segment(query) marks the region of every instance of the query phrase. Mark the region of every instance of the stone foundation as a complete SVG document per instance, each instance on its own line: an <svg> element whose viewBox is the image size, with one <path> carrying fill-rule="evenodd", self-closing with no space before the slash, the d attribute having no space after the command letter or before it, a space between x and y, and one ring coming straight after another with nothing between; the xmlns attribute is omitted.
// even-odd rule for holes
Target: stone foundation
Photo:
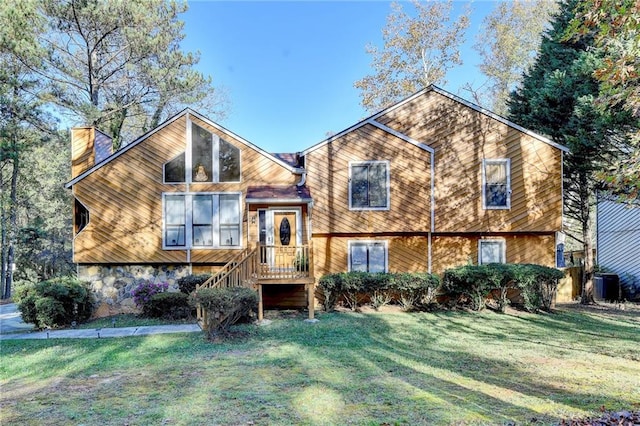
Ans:
<svg viewBox="0 0 640 426"><path fill-rule="evenodd" d="M167 282L169 286L168 291L178 292L177 280L190 274L188 265L78 265L77 274L79 280L88 281L95 296L97 304L93 317L97 318L125 313L140 313L132 298L131 291L144 281L155 283Z"/></svg>

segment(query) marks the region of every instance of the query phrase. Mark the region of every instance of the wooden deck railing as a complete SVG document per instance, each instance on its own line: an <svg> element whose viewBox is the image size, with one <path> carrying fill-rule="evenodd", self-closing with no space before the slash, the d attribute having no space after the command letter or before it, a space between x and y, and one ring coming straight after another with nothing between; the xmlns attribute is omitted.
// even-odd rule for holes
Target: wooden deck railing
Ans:
<svg viewBox="0 0 640 426"><path fill-rule="evenodd" d="M260 246L260 263L259 280L283 280L283 284L286 284L286 280L294 280L313 277L312 268L312 263L310 260L311 247L307 244L302 246Z"/></svg>

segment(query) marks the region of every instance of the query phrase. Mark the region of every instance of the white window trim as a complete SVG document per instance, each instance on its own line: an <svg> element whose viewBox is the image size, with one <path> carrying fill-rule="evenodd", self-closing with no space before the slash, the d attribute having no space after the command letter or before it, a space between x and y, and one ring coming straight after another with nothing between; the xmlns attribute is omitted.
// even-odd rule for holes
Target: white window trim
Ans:
<svg viewBox="0 0 640 426"><path fill-rule="evenodd" d="M163 192L162 197L162 250L234 250L243 248L243 206L241 198L242 192ZM239 204L239 244L230 246L224 245L219 245L219 239L214 238L215 244L211 246L194 246L192 241L193 213L192 209L193 201L193 197L198 195L209 195L213 196L228 195L237 195ZM166 229L166 208L165 201L167 196L185 196L185 246L167 246L165 243ZM218 209L218 217L214 219L212 224L216 230L213 235L219 237L219 208ZM219 199L217 198L218 204L219 207Z"/></svg>
<svg viewBox="0 0 640 426"><path fill-rule="evenodd" d="M500 255L503 261L497 263L506 263L506 240L503 238L483 238L478 240L478 265L487 264L482 262L482 244L485 243L497 243L495 242L501 243L501 251Z"/></svg>
<svg viewBox="0 0 640 426"><path fill-rule="evenodd" d="M384 272L388 274L389 268L389 263L388 258L389 254L388 245L388 240L348 240L347 264L347 268L348 272L351 272L351 254L353 245L364 244L378 244L382 243L384 245L385 253L385 261Z"/></svg>
<svg viewBox="0 0 640 426"><path fill-rule="evenodd" d="M483 159L481 172L482 174L481 192L482 196L482 201L483 209L488 210L507 210L511 208L511 192L510 158L503 158L501 159ZM485 172L487 164L506 164L507 193L507 199L506 206L487 206L486 199L486 174Z"/></svg>
<svg viewBox="0 0 640 426"><path fill-rule="evenodd" d="M386 211L390 210L390 162L387 160L383 161L373 160L371 161L350 161L349 163L348 196L349 210L354 211ZM354 207L352 204L352 166L367 165L369 164L385 164L386 170L386 207Z"/></svg>

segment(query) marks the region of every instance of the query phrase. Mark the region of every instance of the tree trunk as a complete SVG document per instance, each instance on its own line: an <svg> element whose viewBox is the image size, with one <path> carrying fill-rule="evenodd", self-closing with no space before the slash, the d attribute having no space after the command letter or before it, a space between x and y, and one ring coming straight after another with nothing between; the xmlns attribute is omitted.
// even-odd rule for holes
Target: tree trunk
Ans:
<svg viewBox="0 0 640 426"><path fill-rule="evenodd" d="M6 269L8 253L7 246L7 220L5 208L4 194L1 193L5 190L0 190L0 229L1 227L0 236L0 258L1 263L0 268L0 297L5 300ZM0 188L4 188L4 181L2 173L0 169Z"/></svg>
<svg viewBox="0 0 640 426"><path fill-rule="evenodd" d="M581 304L591 304L595 303L594 296L594 288L593 281L594 271L593 240L592 235L593 229L590 211L591 204L591 192L589 189L588 180L585 174L581 173L580 179L581 185L580 191L581 207L580 205L582 229L584 268L582 287Z"/></svg>
<svg viewBox="0 0 640 426"><path fill-rule="evenodd" d="M6 300L11 298L14 267L13 269L15 254L15 244L17 232L17 210L18 206L17 199L17 187L19 172L19 162L17 150L12 163L13 167L12 171L9 216L9 225L8 246L7 255L6 274L3 295ZM18 147L17 140L14 140L14 146Z"/></svg>

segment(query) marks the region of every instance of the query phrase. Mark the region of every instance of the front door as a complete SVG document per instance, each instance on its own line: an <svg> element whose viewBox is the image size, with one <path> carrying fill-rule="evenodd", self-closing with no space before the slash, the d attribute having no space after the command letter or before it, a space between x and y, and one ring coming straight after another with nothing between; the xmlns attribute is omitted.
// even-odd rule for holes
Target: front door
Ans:
<svg viewBox="0 0 640 426"><path fill-rule="evenodd" d="M276 210L265 210L259 212L260 243L267 249L263 251L261 262L269 264L272 268L285 269L293 268L297 253L297 248L301 243L302 236L300 226L301 220L301 209L280 209Z"/></svg>
<svg viewBox="0 0 640 426"><path fill-rule="evenodd" d="M280 269L285 268L292 268L294 264L296 253L297 220L295 211L283 211L281 212L274 212L274 242L275 266Z"/></svg>

